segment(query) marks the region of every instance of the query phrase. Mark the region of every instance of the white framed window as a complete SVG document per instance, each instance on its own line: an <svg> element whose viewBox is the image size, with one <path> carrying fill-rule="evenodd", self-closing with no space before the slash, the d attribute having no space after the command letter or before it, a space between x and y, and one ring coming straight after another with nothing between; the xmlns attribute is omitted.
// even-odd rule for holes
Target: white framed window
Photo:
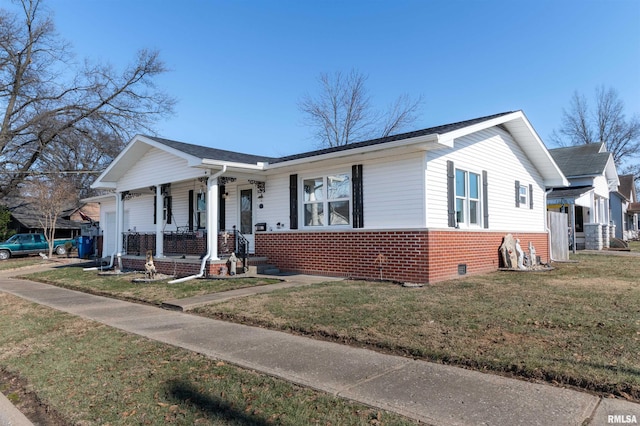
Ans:
<svg viewBox="0 0 640 426"><path fill-rule="evenodd" d="M207 216L206 207L206 194L203 192L199 192L196 197L196 225L197 229L206 229L206 220Z"/></svg>
<svg viewBox="0 0 640 426"><path fill-rule="evenodd" d="M466 170L456 169L455 176L455 192L456 222L458 225L471 226L481 226L481 206L480 199L481 178L480 174L474 173Z"/></svg>
<svg viewBox="0 0 640 426"><path fill-rule="evenodd" d="M329 175L303 178L302 183L303 223L305 227L339 226L350 225L351 221L352 189L350 173L338 173Z"/></svg>
<svg viewBox="0 0 640 426"><path fill-rule="evenodd" d="M520 185L519 190L519 206L522 207L528 207L529 205L529 194L528 187L525 185Z"/></svg>

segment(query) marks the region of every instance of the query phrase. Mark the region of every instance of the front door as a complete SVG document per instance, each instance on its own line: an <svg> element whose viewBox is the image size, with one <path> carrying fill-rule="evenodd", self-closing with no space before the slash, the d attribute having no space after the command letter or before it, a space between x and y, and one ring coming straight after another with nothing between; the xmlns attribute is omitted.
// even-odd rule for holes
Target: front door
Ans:
<svg viewBox="0 0 640 426"><path fill-rule="evenodd" d="M254 199L253 194L254 192L253 187L239 187L239 208L240 216L239 220L240 226L240 233L249 241L249 253L254 253L255 248L254 229Z"/></svg>

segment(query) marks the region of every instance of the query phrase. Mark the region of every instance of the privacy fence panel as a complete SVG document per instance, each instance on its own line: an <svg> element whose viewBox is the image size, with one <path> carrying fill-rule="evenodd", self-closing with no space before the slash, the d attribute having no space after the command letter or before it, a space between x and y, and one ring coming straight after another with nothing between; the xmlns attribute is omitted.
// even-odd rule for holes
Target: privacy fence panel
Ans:
<svg viewBox="0 0 640 426"><path fill-rule="evenodd" d="M559 261L569 261L569 255L568 214L566 213L554 212L548 211L548 222L550 231L551 251L551 259Z"/></svg>

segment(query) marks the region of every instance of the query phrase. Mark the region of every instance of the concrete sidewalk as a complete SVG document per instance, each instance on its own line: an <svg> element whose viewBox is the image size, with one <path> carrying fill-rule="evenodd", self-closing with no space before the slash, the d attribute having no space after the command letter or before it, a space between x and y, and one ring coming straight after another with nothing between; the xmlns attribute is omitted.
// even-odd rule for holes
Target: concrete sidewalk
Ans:
<svg viewBox="0 0 640 426"><path fill-rule="evenodd" d="M604 399L582 392L534 383L396 356L387 355L368 350L315 340L279 332L209 319L174 311L77 292L43 284L0 276L0 290L28 300L152 339L190 350L243 367L285 379L289 381L404 415L410 418L434 425L522 424L531 425L606 425L617 419L640 419L640 405L620 400Z"/></svg>

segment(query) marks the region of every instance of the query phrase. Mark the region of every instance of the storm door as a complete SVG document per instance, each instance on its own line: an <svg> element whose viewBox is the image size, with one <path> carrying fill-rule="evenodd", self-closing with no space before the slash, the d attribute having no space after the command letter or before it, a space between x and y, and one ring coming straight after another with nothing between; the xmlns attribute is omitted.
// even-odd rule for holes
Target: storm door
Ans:
<svg viewBox="0 0 640 426"><path fill-rule="evenodd" d="M253 187L239 187L239 211L240 215L239 219L240 227L240 233L249 241L249 252L253 253L255 248L254 229L254 192Z"/></svg>

